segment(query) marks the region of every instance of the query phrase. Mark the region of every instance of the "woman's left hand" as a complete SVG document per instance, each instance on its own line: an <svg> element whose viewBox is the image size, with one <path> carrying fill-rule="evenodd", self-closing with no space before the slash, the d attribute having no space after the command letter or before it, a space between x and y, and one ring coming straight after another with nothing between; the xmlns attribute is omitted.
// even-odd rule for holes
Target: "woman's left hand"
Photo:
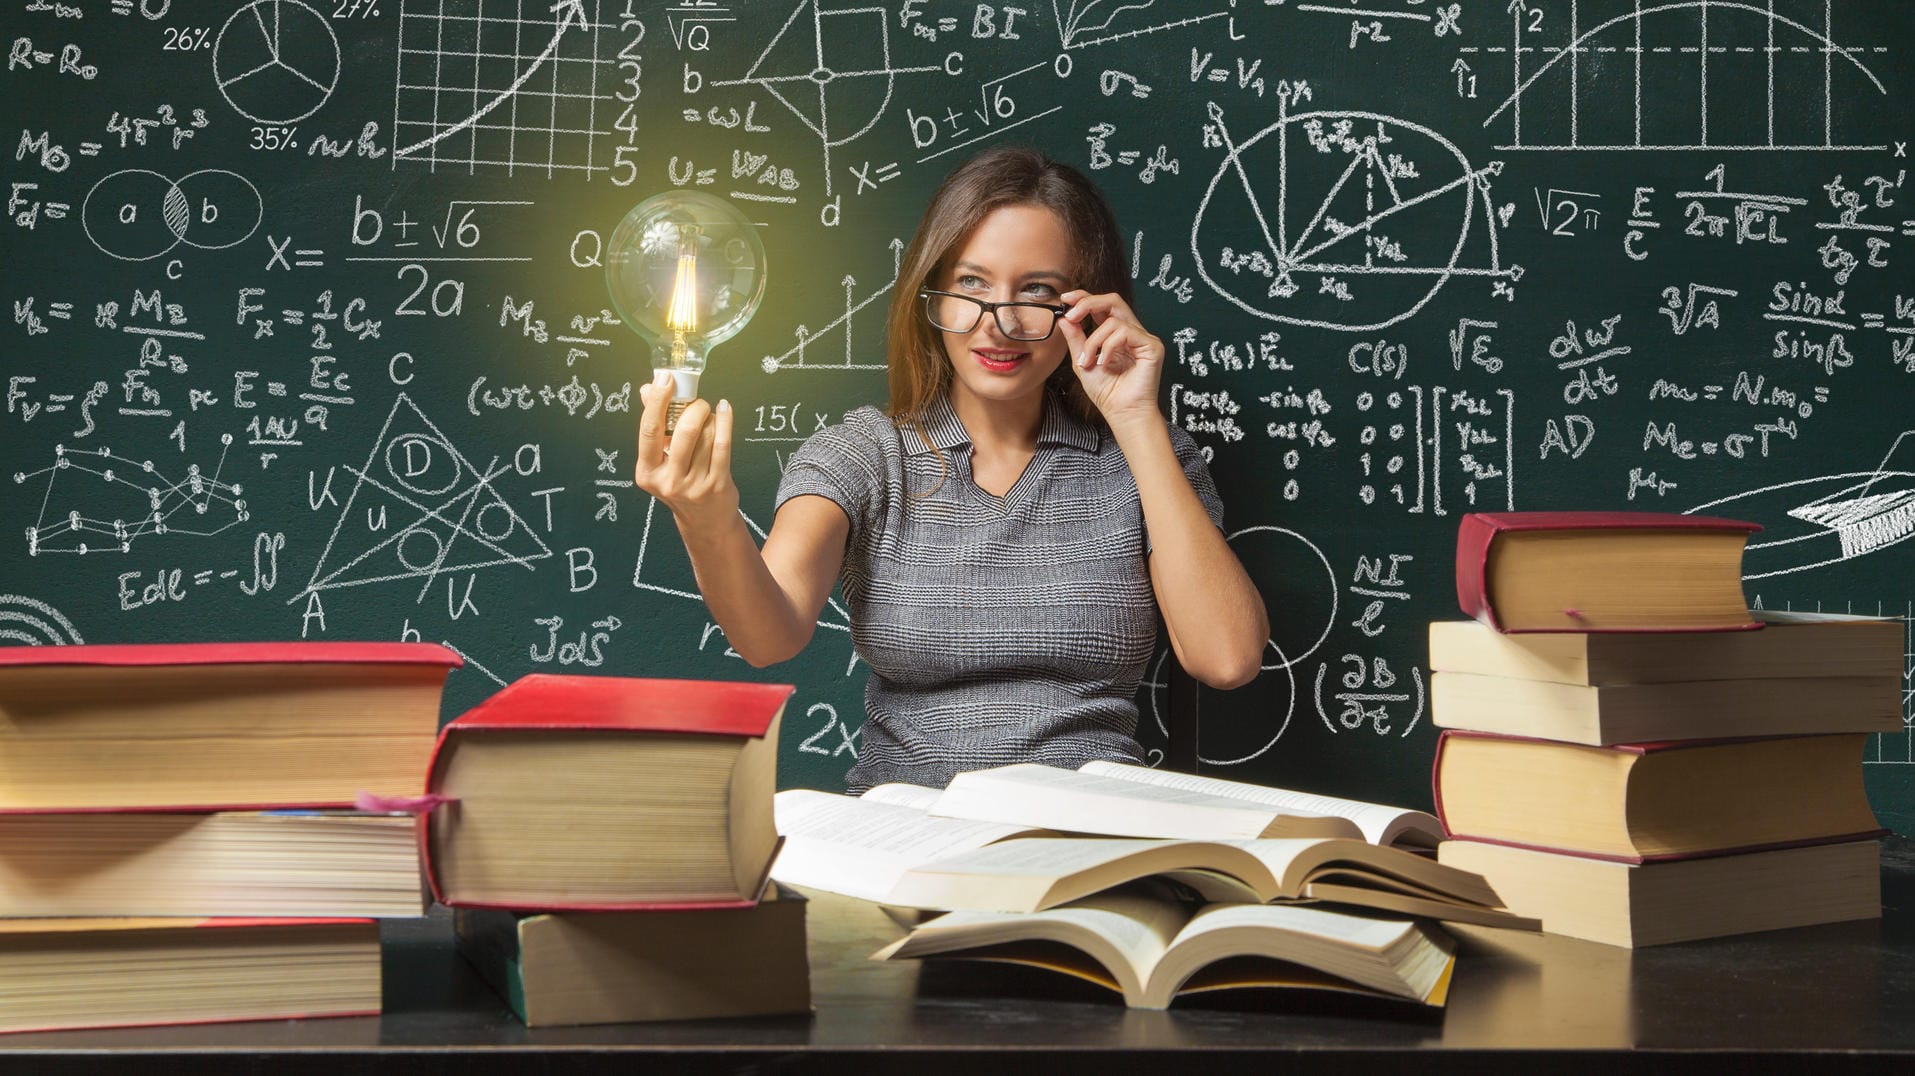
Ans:
<svg viewBox="0 0 1915 1076"><path fill-rule="evenodd" d="M1107 421L1114 424L1133 414L1158 414L1157 390L1165 351L1162 341L1142 327L1132 309L1115 293L1094 294L1075 289L1059 297L1072 308L1060 320L1060 330L1064 333L1073 368L1085 392ZM1087 334L1083 327L1087 318L1097 323Z"/></svg>

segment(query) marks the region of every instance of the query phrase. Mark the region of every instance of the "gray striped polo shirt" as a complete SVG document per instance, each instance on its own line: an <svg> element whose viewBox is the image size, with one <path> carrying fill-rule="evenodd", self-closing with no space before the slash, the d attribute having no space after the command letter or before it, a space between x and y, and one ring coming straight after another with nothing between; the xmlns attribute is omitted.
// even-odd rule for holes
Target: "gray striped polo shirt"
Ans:
<svg viewBox="0 0 1915 1076"><path fill-rule="evenodd" d="M840 578L856 652L871 668L858 760L845 779L852 793L892 780L942 787L958 772L1018 762L1038 762L1072 768L1095 759L1140 762L1135 694L1156 644L1158 615L1146 560L1150 548L1134 476L1115 440L1047 396L1034 458L1002 498L984 492L972 479L970 438L943 396L923 416L928 448L908 423L895 424L876 407L860 407L807 439L786 465L775 503L806 494L826 497L841 506L851 524ZM1170 428L1176 454L1210 518L1221 527L1223 506L1198 446L1186 431Z"/></svg>

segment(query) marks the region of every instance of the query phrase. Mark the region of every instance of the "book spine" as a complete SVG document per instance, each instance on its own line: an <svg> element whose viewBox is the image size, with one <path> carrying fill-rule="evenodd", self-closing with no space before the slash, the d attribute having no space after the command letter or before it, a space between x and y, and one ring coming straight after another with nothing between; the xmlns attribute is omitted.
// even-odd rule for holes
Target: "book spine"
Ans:
<svg viewBox="0 0 1915 1076"><path fill-rule="evenodd" d="M420 862L434 902L442 905L446 904L440 883L438 868L434 860L431 829L434 810L417 814L417 836ZM442 788L442 759L450 738L459 724L460 718L456 718L439 731L427 761L425 776L425 795L430 796L440 795ZM453 803L439 809L456 809L457 805Z"/></svg>
<svg viewBox="0 0 1915 1076"><path fill-rule="evenodd" d="M1503 630L1497 621L1487 591L1486 564L1490 548L1498 529L1492 520L1478 513L1464 515L1458 528L1455 562L1455 578L1459 606L1464 614L1499 632Z"/></svg>

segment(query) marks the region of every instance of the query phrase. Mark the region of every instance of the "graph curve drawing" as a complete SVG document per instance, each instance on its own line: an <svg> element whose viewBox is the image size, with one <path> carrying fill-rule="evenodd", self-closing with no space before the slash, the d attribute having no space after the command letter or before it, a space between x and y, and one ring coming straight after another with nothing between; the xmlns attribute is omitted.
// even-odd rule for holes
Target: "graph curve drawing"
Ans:
<svg viewBox="0 0 1915 1076"><path fill-rule="evenodd" d="M290 605L318 591L400 580L421 580L420 601L439 575L505 566L534 570L533 562L552 556L550 548L498 491L494 481L513 469L494 458L483 471L473 465L405 393L396 399L362 466L343 468L355 480L305 587L287 601Z"/></svg>
<svg viewBox="0 0 1915 1076"><path fill-rule="evenodd" d="M1503 172L1500 160L1478 169L1450 140L1431 128L1390 115L1365 111L1321 110L1292 113L1286 91L1277 120L1241 142L1230 135L1220 106L1210 103L1206 143L1223 147L1225 155L1202 197L1192 223L1190 250L1200 278L1217 294L1250 314L1280 323L1353 332L1376 331L1412 317L1457 277L1485 278L1497 294L1507 293L1524 274L1522 266L1503 262L1499 234L1515 207L1492 203L1492 180ZM1239 250L1231 238L1248 231L1260 236L1262 243Z"/></svg>
<svg viewBox="0 0 1915 1076"><path fill-rule="evenodd" d="M1156 0L1051 0L1053 23L1058 31L1060 48L1071 50L1135 38L1230 16L1234 5L1222 6L1215 0L1167 0L1160 6Z"/></svg>
<svg viewBox="0 0 1915 1076"><path fill-rule="evenodd" d="M1887 97L1888 89L1859 54L1887 52L1887 47L1838 44L1835 0L1572 0L1547 11L1561 35L1537 32L1540 9L1514 3L1510 45L1462 50L1509 57L1511 92L1488 115L1482 125L1505 124L1511 136L1498 151L1881 151L1883 144L1846 144L1837 131L1844 111L1879 116L1874 97Z"/></svg>
<svg viewBox="0 0 1915 1076"><path fill-rule="evenodd" d="M610 63L598 55L600 26L583 0L561 0L543 5L542 15L496 0L488 13L486 0L455 0L449 13L442 1L433 12L401 4L393 124L395 147L391 155L394 169L401 161L424 162L433 167L464 164L469 172L481 165L546 172L548 178L560 170L581 171L588 177L609 170L610 161L595 161L591 152L599 131L597 71ZM569 152L582 141L583 153Z"/></svg>

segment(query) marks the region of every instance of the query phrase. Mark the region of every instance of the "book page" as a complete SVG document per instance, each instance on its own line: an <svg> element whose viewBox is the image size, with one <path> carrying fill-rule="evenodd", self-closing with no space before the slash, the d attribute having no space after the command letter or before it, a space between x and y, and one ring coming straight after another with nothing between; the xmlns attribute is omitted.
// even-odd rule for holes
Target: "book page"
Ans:
<svg viewBox="0 0 1915 1076"><path fill-rule="evenodd" d="M785 843L770 872L773 880L881 902L906 870L946 855L974 848L1026 831L1022 826L929 817L916 809L813 790L793 789L778 793L774 799L776 826Z"/></svg>
<svg viewBox="0 0 1915 1076"><path fill-rule="evenodd" d="M860 798L868 802L884 803L926 811L933 805L942 793L941 789L901 782L893 782L870 787Z"/></svg>
<svg viewBox="0 0 1915 1076"><path fill-rule="evenodd" d="M1260 905L1210 905L1201 910L1180 933L1173 944L1181 944L1206 932L1243 927L1283 931L1320 938L1343 945L1375 951L1383 951L1414 927L1412 922L1344 913L1312 905L1281 903Z"/></svg>
<svg viewBox="0 0 1915 1076"><path fill-rule="evenodd" d="M1154 850L1174 848L1189 851L1180 857L1188 866L1180 869L1206 869L1234 875L1238 867L1235 856L1218 857L1213 850L1232 847L1250 855L1267 871L1270 877L1241 879L1260 889L1280 880L1299 856L1324 844L1324 839L1296 838L1247 839L1213 842L1094 838L1037 838L1033 837L965 851L923 864L919 869L926 873L1055 878L1093 869Z"/></svg>
<svg viewBox="0 0 1915 1076"><path fill-rule="evenodd" d="M1022 913L954 911L917 927L910 936L880 951L878 957L914 957L973 951L988 958L991 948L1031 941L1049 941L1068 945L1092 957L1109 971L1133 1006L1140 999L1142 986L1190 914L1178 902L1162 897L1157 889L1147 887L1100 894L1066 905L1038 912Z"/></svg>
<svg viewBox="0 0 1915 1076"><path fill-rule="evenodd" d="M1318 812L1216 796L1197 790L1126 780L1035 764L1021 764L959 774L932 808L933 815L1025 823L1055 829L1120 836L1203 839L1251 838L1261 836L1273 817L1291 817L1307 822L1334 823L1333 831L1347 824Z"/></svg>
<svg viewBox="0 0 1915 1076"><path fill-rule="evenodd" d="M1153 992L1162 996L1197 970L1223 956L1247 953L1291 961L1384 993L1440 1005L1443 997L1433 996L1450 965L1453 945L1441 931L1409 921L1350 914L1310 905L1268 904L1264 905L1213 905L1200 910L1179 934L1159 966Z"/></svg>
<svg viewBox="0 0 1915 1076"><path fill-rule="evenodd" d="M1078 772L1135 783L1188 791L1300 813L1346 817L1356 824L1370 844L1386 844L1407 827L1429 837L1416 843L1434 844L1440 837L1440 823L1427 812L1349 799L1103 761L1093 761L1082 766Z"/></svg>

